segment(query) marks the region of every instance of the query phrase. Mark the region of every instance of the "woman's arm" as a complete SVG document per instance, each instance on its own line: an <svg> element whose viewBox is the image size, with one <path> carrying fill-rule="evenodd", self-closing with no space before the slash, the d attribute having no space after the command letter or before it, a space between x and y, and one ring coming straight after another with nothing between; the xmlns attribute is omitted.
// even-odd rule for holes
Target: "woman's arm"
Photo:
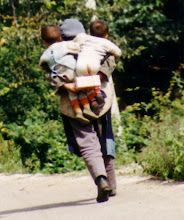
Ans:
<svg viewBox="0 0 184 220"><path fill-rule="evenodd" d="M76 92L75 93L79 91L78 89L77 91L76 84L74 82L72 83L66 83L61 87L64 89L68 90L72 92Z"/></svg>

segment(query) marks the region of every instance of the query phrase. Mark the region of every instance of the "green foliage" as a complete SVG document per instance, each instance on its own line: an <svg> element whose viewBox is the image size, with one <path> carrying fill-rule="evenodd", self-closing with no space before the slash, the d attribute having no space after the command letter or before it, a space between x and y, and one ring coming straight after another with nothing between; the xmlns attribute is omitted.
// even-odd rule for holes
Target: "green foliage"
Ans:
<svg viewBox="0 0 184 220"><path fill-rule="evenodd" d="M3 139L2 135L0 135L0 172L9 173L22 173L27 172L26 168L23 165L21 161L20 150L20 149L17 145L16 147L14 142L10 140L8 141Z"/></svg>
<svg viewBox="0 0 184 220"><path fill-rule="evenodd" d="M136 81L139 76L134 76L135 66L131 65L134 60L148 65L153 60L158 60L161 55L160 44L166 45L170 42L174 44L180 41L183 26L182 22L176 22L164 13L165 2L160 0L108 0L96 1L97 5L96 10L86 8L85 1L67 0L60 1L56 0L38 0L30 1L24 0L12 1L1 0L0 5L0 70L0 119L1 123L0 144L0 172L8 171L13 172L65 172L85 168L84 162L67 151L63 127L59 114L58 99L53 93L44 78L44 74L38 67L39 58L44 49L40 37L40 27L47 24L59 24L61 20L72 17L77 18L82 22L87 30L94 15L108 23L110 32L109 37L122 49L123 57L118 61L116 74L119 82L127 88L125 81L127 68L131 68L130 81ZM182 113L183 105L183 76L181 71L175 71L169 89L166 93L154 88L148 88L153 97L150 102L136 103L127 107L121 114L120 125L124 128L119 132L119 125L115 121L114 126L116 136L117 163L127 163L137 160L137 153L144 149L139 160L147 172L165 178L171 178L180 179L183 171L183 150L182 145L183 117ZM158 156L160 165L155 167ZM171 132L174 123L175 132ZM182 100L173 101L176 97ZM168 137L172 135L172 141Z"/></svg>
<svg viewBox="0 0 184 220"><path fill-rule="evenodd" d="M125 135L126 131L125 130L125 126L122 128L121 122L119 120L114 114L112 117L112 120L113 130L115 141L116 159L116 166L118 169L121 165L125 165L130 164L136 162L137 154L137 153L133 147L133 149L127 148L127 145L125 139Z"/></svg>
<svg viewBox="0 0 184 220"><path fill-rule="evenodd" d="M39 45L38 32L35 33L34 30L30 30L29 28L21 27L17 28L13 26L11 27L3 27L3 30L0 35L0 38L4 39L4 44L2 45L0 62L1 70L1 76L2 82L0 88L0 101L2 104L0 108L0 114L3 121L14 121L19 118L20 115L24 116L26 112L33 106L37 105L41 98L43 90L45 84L43 74L39 71L37 63L41 52Z"/></svg>
<svg viewBox="0 0 184 220"><path fill-rule="evenodd" d="M139 1L126 0L120 1L115 0L113 1L98 1L97 16L99 18L107 21L109 25L110 29L110 33L112 33L112 39L116 39L119 45L121 46L124 58L126 57L130 58L134 56L140 55L141 51L146 49L157 46L161 42L170 41L170 40L174 41L178 40L178 32L173 25L172 20L167 19L163 12L163 1L157 0L151 1L147 1L143 0Z"/></svg>
<svg viewBox="0 0 184 220"><path fill-rule="evenodd" d="M26 172L26 170L21 161L20 148L18 145L16 146L13 140L4 140L2 133L6 133L7 131L7 130L2 122L0 124L0 162L0 172L10 173L14 173L17 172L22 173Z"/></svg>
<svg viewBox="0 0 184 220"><path fill-rule="evenodd" d="M168 180L169 179L179 180L183 180L184 164L184 147L183 143L184 139L184 115L176 115L170 110L164 121L157 123L152 123L150 129L150 135L147 147L144 148L138 159L143 168L146 173L154 175L159 178Z"/></svg>
<svg viewBox="0 0 184 220"><path fill-rule="evenodd" d="M121 113L121 125L123 128L124 132L124 136L125 142L129 150L130 149L134 149L137 151L138 151L144 146L146 146L147 142L147 137L148 133L147 124L150 119L147 117L146 116L142 118L141 116L136 114L136 111L141 109L139 104L134 104L134 105L127 107L127 109Z"/></svg>
<svg viewBox="0 0 184 220"><path fill-rule="evenodd" d="M0 13L4 13L0 18L3 25L0 25L0 39L1 53L0 62L1 70L0 77L1 81L0 90L0 100L1 104L0 111L0 119L4 126L1 130L4 149L8 147L7 143L11 143L11 149L6 151L2 150L2 157L5 158L8 154L12 155L10 161L6 164L11 164L11 161L19 161L22 166L27 172L43 172L47 173L62 172L66 172L74 170L79 170L85 168L83 160L69 153L66 146L66 141L62 124L59 114L59 101L49 87L44 78L44 72L39 70L38 64L40 56L44 49L40 38L40 27L49 23L58 24L62 16L63 18L74 15L74 10L78 13L85 14L84 3L78 2L76 5L74 1L65 1L56 5L56 1L36 1L32 2L28 1L11 1L12 5L7 1L1 1L1 9ZM8 166L1 160L0 164L9 172L15 172Z"/></svg>
<svg viewBox="0 0 184 220"><path fill-rule="evenodd" d="M183 143L184 139L184 115L183 111L184 107L183 84L183 70L182 65L177 72L175 71L168 90L164 95L161 91L153 90L153 98L150 103L139 103L128 107L125 111L121 113L121 122L123 127L125 140L128 149L135 149L141 152L136 159L142 166L146 173L154 175L159 178L166 179L183 180L184 164L184 147ZM175 99L171 102L171 98L175 95ZM143 116L140 115L143 111Z"/></svg>
<svg viewBox="0 0 184 220"><path fill-rule="evenodd" d="M22 163L28 172L40 172L51 173L58 172L56 173L66 172L83 169L85 167L84 163L82 159L78 158L67 151L66 145L66 141L62 124L62 122L58 120L47 120L47 114L42 111L38 111L35 109L27 114L27 117L22 126L18 126L16 123L12 123L0 130L5 138L13 141L15 146L19 146L18 150L19 148Z"/></svg>
<svg viewBox="0 0 184 220"><path fill-rule="evenodd" d="M116 158L115 162L116 168L118 168L122 166L123 165L127 165L132 164L137 162L138 152L133 149L129 149L129 150L124 148L123 149L121 145L117 145L120 147L117 147L116 152Z"/></svg>

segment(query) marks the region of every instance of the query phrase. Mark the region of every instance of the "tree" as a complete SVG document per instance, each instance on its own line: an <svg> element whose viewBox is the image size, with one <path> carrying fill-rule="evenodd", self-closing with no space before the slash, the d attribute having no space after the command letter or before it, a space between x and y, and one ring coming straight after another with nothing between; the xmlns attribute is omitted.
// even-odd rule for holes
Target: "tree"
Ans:
<svg viewBox="0 0 184 220"><path fill-rule="evenodd" d="M86 8L86 2L74 0L42 0L1 0L0 3L0 68L1 66L0 77L1 82L0 87L0 125L11 128L11 138L15 140L15 145L18 146L21 142L16 138L21 136L22 140L26 142L32 143L32 134L26 139L24 133L38 129L44 130L44 122L52 120L59 120L58 101L45 81L43 72L39 69L38 64L39 58L44 48L40 39L40 29L42 25L51 24L59 24L61 20L71 17L78 18L84 25L87 31L93 15L105 21L108 23L110 32L109 36L122 50L123 55L118 62L116 71L113 75L117 94L121 98L120 109L135 102L149 101L151 96L151 92L152 87L160 88L164 93L169 86L172 73L183 59L183 41L184 22L182 13L183 5L183 1L179 0L175 1L174 5L177 9L173 10L172 0L96 0L96 9ZM42 137L37 139L42 144L38 146L48 146L46 142L42 143ZM4 128L2 138L7 139L8 134ZM31 117L34 117L34 123L31 122ZM34 149L39 154L40 149ZM19 135L20 127L22 132ZM181 11L176 14L176 10Z"/></svg>

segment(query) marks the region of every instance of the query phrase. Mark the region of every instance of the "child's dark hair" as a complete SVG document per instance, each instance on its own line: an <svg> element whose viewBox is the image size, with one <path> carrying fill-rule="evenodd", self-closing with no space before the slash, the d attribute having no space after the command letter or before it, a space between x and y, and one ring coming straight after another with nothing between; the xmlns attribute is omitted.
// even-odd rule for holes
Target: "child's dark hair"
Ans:
<svg viewBox="0 0 184 220"><path fill-rule="evenodd" d="M61 36L59 27L55 25L48 25L44 27L42 27L41 31L41 35L42 39L46 41L48 44L52 44L56 42L59 42L61 40Z"/></svg>
<svg viewBox="0 0 184 220"><path fill-rule="evenodd" d="M107 23L102 20L97 20L93 22L90 24L90 34L93 36L95 36L103 38L108 34L108 27Z"/></svg>

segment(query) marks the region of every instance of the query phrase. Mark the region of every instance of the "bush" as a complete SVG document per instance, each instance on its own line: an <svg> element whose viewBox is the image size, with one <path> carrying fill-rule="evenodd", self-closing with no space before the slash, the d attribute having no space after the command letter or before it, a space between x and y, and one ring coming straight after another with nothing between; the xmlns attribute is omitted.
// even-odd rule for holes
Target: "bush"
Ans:
<svg viewBox="0 0 184 220"><path fill-rule="evenodd" d="M134 148L132 149L128 149L127 146L125 139L125 130L122 126L120 120L114 114L112 117L112 122L114 135L115 141L116 158L115 163L116 161L116 168L118 168L122 165L125 165L133 163L136 161L137 153Z"/></svg>
<svg viewBox="0 0 184 220"><path fill-rule="evenodd" d="M17 172L22 173L26 172L26 170L21 161L20 148L19 146L15 146L15 145L14 141L10 140L4 140L4 139L1 133L0 134L0 172L10 173L14 173ZM7 132L7 131L6 127L5 129L3 123L0 123L0 128L1 132Z"/></svg>
<svg viewBox="0 0 184 220"><path fill-rule="evenodd" d="M174 72L173 78L172 78L168 92L164 95L155 92L155 97L149 107L150 108L154 109L153 106L158 110L149 124L149 134L147 144L145 148L143 148L138 160L142 166L145 172L152 174L162 179L166 179L183 180L184 166L184 144L183 146L184 138L184 95L183 90L184 86L183 79L183 68L184 67L180 66L179 70ZM171 101L174 97L175 100Z"/></svg>
<svg viewBox="0 0 184 220"><path fill-rule="evenodd" d="M175 47L177 41L179 43L183 27L182 21L176 21L167 17L164 13L164 7L166 3L160 0L154 1L135 1L131 0L119 1L114 0L102 1L97 0L97 10L86 9L85 2L73 0L69 1L48 1L29 1L30 5L28 8L27 1L12 1L12 5L7 1L1 1L1 9L0 40L1 51L0 62L1 69L0 78L1 82L0 89L0 120L5 124L1 129L1 141L0 164L5 167L6 163L5 157L9 158L8 163L20 170L25 168L29 172L35 172L40 171L53 173L54 172L64 172L72 170L78 170L85 167L83 161L68 152L66 148L66 142L62 125L60 122L57 99L50 90L44 79L44 73L39 70L38 65L39 57L44 49L40 37L40 29L42 25L49 24L58 24L60 20L70 17L78 17L87 29L90 23L93 15L97 15L98 19L104 19L109 24L110 34L110 39L119 45L123 54L117 65L117 82L120 82L119 86L121 91L130 85L134 88L137 84L143 87L142 83L145 79L147 68L138 68L143 65L147 67L151 66L157 69L173 69L173 55L172 61L163 66L161 57L165 56L160 47L163 43L167 49L170 43ZM117 137L116 142L117 155L123 164L130 160L136 160L135 152L140 152L143 147L151 145L150 140L153 127L163 122L165 116L169 107L173 109L172 114L176 115L179 108L172 107L171 96L169 92L163 96L158 90L153 90L153 100L149 103L141 103L130 106L121 114L121 125L123 126L122 137ZM182 78L177 78L172 83L177 83L177 86L182 87ZM128 146L128 150L122 147L124 145ZM11 16L12 11L16 14ZM157 66L161 60L161 65ZM9 165L6 169L11 169ZM136 63L136 67L132 64Z"/></svg>
<svg viewBox="0 0 184 220"><path fill-rule="evenodd" d="M26 119L21 127L15 123L10 124L3 129L3 134L4 138L14 141L14 147L19 145L20 156L23 166L26 168L27 172L33 172L58 173L71 171L75 170L79 170L85 168L84 163L81 158L77 158L76 156L71 154L67 149L65 136L63 126L61 120L47 120L47 114L42 111L35 110L28 113Z"/></svg>
<svg viewBox="0 0 184 220"><path fill-rule="evenodd" d="M148 103L136 103L131 106L128 106L121 114L121 122L123 129L125 141L128 149L135 150L140 153L135 159L140 163L146 173L151 174L162 179L166 179L183 180L184 166L184 112L183 113L184 105L184 97L183 68L182 64L177 71L173 72L173 76L168 91L164 94L160 90L152 89L152 100Z"/></svg>
<svg viewBox="0 0 184 220"><path fill-rule="evenodd" d="M145 116L143 117L138 114L137 115L137 111L141 109L141 105L139 104L135 104L131 106L128 106L121 114L121 125L123 128L124 135L124 139L128 149L135 149L136 151L140 151L141 148L147 145L147 139L149 128L148 130L147 124L150 119L149 117Z"/></svg>
<svg viewBox="0 0 184 220"><path fill-rule="evenodd" d="M184 140L184 116L179 116L173 115L173 112L169 111L167 116L163 122L157 123L152 122L150 128L150 136L148 140L147 147L143 148L141 153L138 158L139 163L141 164L143 168L146 173L151 174L159 178L168 180L169 179L180 180L184 179L183 175L184 171L184 144L183 146Z"/></svg>

